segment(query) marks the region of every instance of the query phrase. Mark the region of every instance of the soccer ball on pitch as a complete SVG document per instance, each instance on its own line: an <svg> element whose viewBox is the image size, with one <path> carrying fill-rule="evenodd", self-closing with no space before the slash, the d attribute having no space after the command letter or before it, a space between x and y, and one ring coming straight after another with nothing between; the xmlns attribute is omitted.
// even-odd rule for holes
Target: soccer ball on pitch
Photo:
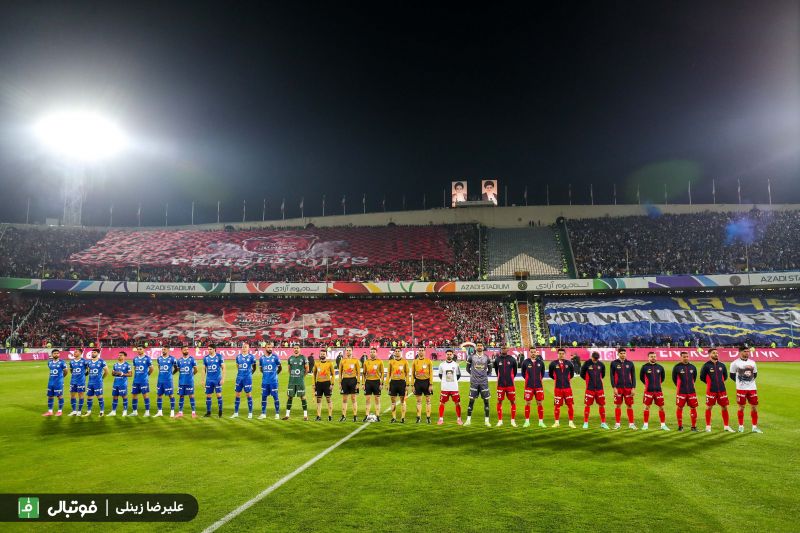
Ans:
<svg viewBox="0 0 800 533"><path fill-rule="evenodd" d="M367 422L376 422L377 420L377 419L376 415L372 414L370 414L367 418Z"/></svg>

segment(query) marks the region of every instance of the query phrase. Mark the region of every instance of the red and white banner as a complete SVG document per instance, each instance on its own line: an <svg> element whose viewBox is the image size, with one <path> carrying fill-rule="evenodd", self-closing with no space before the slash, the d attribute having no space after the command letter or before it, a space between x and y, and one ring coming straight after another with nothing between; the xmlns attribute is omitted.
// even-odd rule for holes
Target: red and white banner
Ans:
<svg viewBox="0 0 800 533"><path fill-rule="evenodd" d="M404 260L419 261L423 258L430 261L454 263L454 252L449 242L447 229L442 226L392 226L394 227L312 228L301 230L267 230L215 231L186 230L176 231L131 231L111 230L99 242L87 249L72 255L69 261L89 265L109 265L119 267L153 266L228 267L248 268L257 266L275 269L286 268L330 268L385 264Z"/></svg>

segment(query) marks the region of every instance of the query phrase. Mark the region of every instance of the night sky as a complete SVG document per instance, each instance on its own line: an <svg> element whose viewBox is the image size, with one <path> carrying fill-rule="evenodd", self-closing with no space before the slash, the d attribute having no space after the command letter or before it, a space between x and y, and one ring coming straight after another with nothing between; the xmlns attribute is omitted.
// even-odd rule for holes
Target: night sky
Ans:
<svg viewBox="0 0 800 533"><path fill-rule="evenodd" d="M143 202L143 224L163 224L163 205L169 201L170 224L188 223L191 201L196 201L196 223L216 220L216 200L222 200L222 219L241 220L244 198L249 220L261 220L262 198L267 198L269 218L280 218L280 199L286 198L286 217L299 215L298 201L305 196L305 215L318 215L325 193L328 213L341 213L341 196L346 193L348 212L361 211L364 192L368 211L400 208L405 194L407 208L439 207L452 179L468 179L474 197L480 178L498 178L511 203L522 204L526 185L530 204L545 204L544 188L549 184L551 203L566 203L569 183L574 203L589 203L589 184L593 184L595 203L610 203L615 183L619 202L634 202L637 183L644 201L662 202L665 182L671 202L687 201L687 182L692 181L694 202L711 202L711 180L715 179L718 202L737 202L737 179L745 202L767 202L766 180L770 177L774 201L800 201L800 9L797 2L719 2L558 3L551 6L493 3L474 8L390 2L348 8L335 3L285 2L271 6L240 3L138 2L124 9L109 2L5 2L0 11L0 193L4 199L0 221L24 222L26 199L32 197L31 220L61 214L59 186L64 171L32 140L28 127L46 110L73 106L97 108L117 118L136 142L121 157L90 168L83 222L107 225L109 204L114 203L114 225L135 224L137 204Z"/></svg>

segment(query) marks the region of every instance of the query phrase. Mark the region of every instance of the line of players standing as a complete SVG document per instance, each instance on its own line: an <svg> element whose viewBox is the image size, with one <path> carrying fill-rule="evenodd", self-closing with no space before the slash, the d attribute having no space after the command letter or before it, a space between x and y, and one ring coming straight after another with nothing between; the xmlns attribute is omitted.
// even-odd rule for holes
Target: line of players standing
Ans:
<svg viewBox="0 0 800 533"><path fill-rule="evenodd" d="M358 413L356 394L363 387L367 400L365 420L369 420L374 403L376 421L380 420L380 393L387 387L391 401L392 422L398 421L396 409L400 407L400 422L405 422L407 387L413 387L417 402L417 424L421 421L422 401L425 397L426 419L430 424L433 364L420 349L411 366L395 348L385 376L383 362L377 359L375 349L360 361L352 357L352 348L347 348L343 359L338 363L343 401L341 422L346 419L348 398L351 402L354 422ZM107 366L95 348L89 360L74 356L68 365L60 359L60 350L53 350L49 361L48 410L42 416L53 416L54 399L58 399L57 417L62 415L64 377L70 373L71 416L91 416L94 397L98 399L100 417L104 415L103 379L108 375ZM597 404L602 428L607 430L603 382L607 371L597 352L576 371L574 364L566 358L566 351L559 348L557 359L549 364L547 373L554 382L554 427L559 427L561 406L567 406L569 427L574 428L574 405L571 382L577 372L586 383L583 428L587 429L591 405ZM514 381L518 371L518 361L505 350L492 362L480 342L476 344L476 352L467 359L467 370L470 375L469 407L466 425L470 424L474 402L479 395L484 401L485 425L489 425L489 397L488 374L492 366L497 374L497 426L503 425L502 402L509 398L512 426L516 426L516 389ZM163 396L170 399L170 417L183 418L184 398L188 396L193 419L197 416L194 395L194 377L198 371L197 363L184 346L181 358L174 358L165 347L157 359L157 416L163 416ZM262 419L266 417L267 397L272 396L275 407L275 418L279 418L278 377L283 367L270 343L258 362L245 343L236 358L237 372L233 418L238 418L242 391L247 395L249 419L253 417L252 378L257 362L262 372ZM304 375L312 372L317 408L317 420L321 420L322 397L328 402L328 420L332 419L331 389L335 382L335 370L324 349L320 351L320 362L311 369L297 347L288 360L289 372L288 398L285 419L289 419L293 397L301 397L304 419L308 419ZM131 416L138 416L138 395L143 395L145 417L150 416L149 377L155 371L152 359L139 347L132 366L126 360L127 354L122 350L112 368L112 408L108 416L115 416L119 398L123 403L123 416L128 416L127 379L133 377ZM614 394L615 430L621 426L621 405L625 403L629 429L635 429L633 408L636 383L635 367L622 347L611 364L610 379ZM737 360L731 363L730 378L736 382L739 430L743 431L745 404L751 405L752 432L761 432L757 425L756 363L749 360L750 349L743 347ZM728 370L719 360L717 350L712 349L698 376L706 385L706 431L711 431L711 407L720 405L725 431L730 431L726 385ZM683 410L687 404L690 410L691 430L696 431L698 401L694 384L698 377L697 368L689 362L688 352L681 352L681 361L673 368L672 379L677 388L676 398L678 430L683 430ZM525 427L530 425L531 402L536 401L540 428L545 426L543 409L545 369L542 357L533 352L522 362L520 370L524 379ZM651 404L657 405L662 430L668 431L665 418L662 384L666 377L664 368L656 362L656 354L651 352L638 375L645 388L643 429L648 429ZM439 365L441 388L438 423L442 425L445 402L452 399L455 405L458 425L462 424L459 390L460 368L449 349L446 360ZM213 351L203 359L205 377L206 417L211 417L212 396L216 395L219 418L223 411L222 384L225 378L224 356ZM179 410L176 415L173 376L178 375ZM88 411L82 414L85 392Z"/></svg>

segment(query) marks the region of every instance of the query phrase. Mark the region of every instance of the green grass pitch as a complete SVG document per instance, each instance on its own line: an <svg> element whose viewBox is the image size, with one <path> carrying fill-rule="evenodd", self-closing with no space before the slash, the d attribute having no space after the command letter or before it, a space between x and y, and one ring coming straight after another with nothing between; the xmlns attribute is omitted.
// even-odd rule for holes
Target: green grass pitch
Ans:
<svg viewBox="0 0 800 533"><path fill-rule="evenodd" d="M224 526L219 531L423 531L450 532L507 530L522 531L798 531L797 510L800 498L800 364L763 363L758 377L763 435L750 434L748 413L745 434L722 434L719 410L715 408L713 434L676 432L673 386L666 387L667 421L673 431L601 431L595 407L588 431L582 430L582 381L574 380L577 429L482 427L482 401L477 401L472 428L456 427L453 405L447 406L445 427L414 425L414 398L409 399L409 424L374 423ZM0 364L0 492L191 492L200 502L200 512L193 522L172 524L3 524L3 531L157 531L201 531L358 427L356 423L303 422L296 399L291 421L228 419L233 407L233 366L229 362L224 419L114 418L43 418L47 372L43 362ZM545 422L552 423L552 382L546 382ZM260 375L254 388L256 416L260 411ZM518 382L518 421L523 418L522 383ZM641 389L637 389L636 422L641 425ZM281 380L281 403L285 406L286 373ZM704 396L700 394L699 425L703 424ZM466 410L467 384L462 382L462 404ZM198 412L205 411L204 395L198 396ZM335 415L341 406L338 393L334 399ZM491 398L491 417L495 419L495 398ZM654 410L650 427L659 427ZM439 398L434 396L434 418ZM364 396L358 400L363 414ZM612 405L607 410L613 423Z"/></svg>

